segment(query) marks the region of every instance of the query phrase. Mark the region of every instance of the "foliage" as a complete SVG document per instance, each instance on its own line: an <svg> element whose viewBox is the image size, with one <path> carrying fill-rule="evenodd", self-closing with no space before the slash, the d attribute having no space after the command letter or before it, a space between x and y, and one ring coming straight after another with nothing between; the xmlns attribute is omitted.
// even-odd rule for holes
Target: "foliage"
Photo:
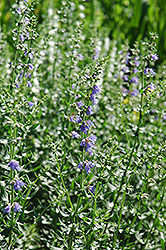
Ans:
<svg viewBox="0 0 166 250"><path fill-rule="evenodd" d="M113 20L115 14L124 12L126 20L133 7L126 1L114 1L111 6L109 1L95 1L79 3L78 1L49 2L45 1L41 16L37 22L36 13L41 7L40 2L23 0L12 5L11 30L2 29L1 35L1 67L0 106L1 111L0 124L0 148L1 152L0 171L0 240L2 249L124 249L165 249L165 175L166 149L165 140L166 136L165 127L166 117L165 84L166 67L160 64L156 69L156 64L159 58L156 46L158 37L157 33L151 33L143 40L133 42L132 48L128 41L122 43L124 34L130 31L127 26L123 33L119 31L124 27L124 23L115 19L118 30L110 24L113 40L109 38L110 29L103 27L102 20ZM139 23L140 19L133 15L131 23ZM110 7L115 9L109 18L107 11ZM101 16L101 5L105 14ZM2 0L1 9L5 6ZM86 17L87 13L92 17ZM129 7L128 12L124 10ZM96 10L99 14L95 16Z"/></svg>

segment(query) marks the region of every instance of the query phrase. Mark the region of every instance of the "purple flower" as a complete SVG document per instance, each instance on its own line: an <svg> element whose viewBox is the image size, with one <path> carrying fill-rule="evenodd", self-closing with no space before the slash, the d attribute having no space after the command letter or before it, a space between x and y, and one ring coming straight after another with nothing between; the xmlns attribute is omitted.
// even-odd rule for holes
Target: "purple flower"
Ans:
<svg viewBox="0 0 166 250"><path fill-rule="evenodd" d="M33 70L34 68L34 67L30 62L28 65L30 70Z"/></svg>
<svg viewBox="0 0 166 250"><path fill-rule="evenodd" d="M152 68L150 70L149 68L149 72L153 75L154 74L156 74Z"/></svg>
<svg viewBox="0 0 166 250"><path fill-rule="evenodd" d="M152 68L151 69L149 68L145 68L144 73L147 75L151 74L152 75L156 74Z"/></svg>
<svg viewBox="0 0 166 250"><path fill-rule="evenodd" d="M139 61L135 61L135 65L137 68L140 64L140 62Z"/></svg>
<svg viewBox="0 0 166 250"><path fill-rule="evenodd" d="M98 52L99 54L97 47L95 50L95 56L94 54L93 58L95 61L98 57Z"/></svg>
<svg viewBox="0 0 166 250"><path fill-rule="evenodd" d="M126 66L122 68L122 71L126 73L130 72L129 71L129 67Z"/></svg>
<svg viewBox="0 0 166 250"><path fill-rule="evenodd" d="M83 107L83 103L81 102L77 102L77 106L80 108L82 105Z"/></svg>
<svg viewBox="0 0 166 250"><path fill-rule="evenodd" d="M92 114L92 107L90 106L88 106L87 113L85 114L90 115Z"/></svg>
<svg viewBox="0 0 166 250"><path fill-rule="evenodd" d="M91 100L93 101L93 105L97 104L98 102L98 101L94 94L91 94L90 99Z"/></svg>
<svg viewBox="0 0 166 250"><path fill-rule="evenodd" d="M10 204L2 211L5 213L6 213L10 214L11 208Z"/></svg>
<svg viewBox="0 0 166 250"><path fill-rule="evenodd" d="M18 202L15 202L14 212L15 210L15 212L19 212L21 210L20 206Z"/></svg>
<svg viewBox="0 0 166 250"><path fill-rule="evenodd" d="M23 43L25 39L26 38L22 35L24 34L20 34L19 38L21 39L19 40L22 40Z"/></svg>
<svg viewBox="0 0 166 250"><path fill-rule="evenodd" d="M82 118L77 115L75 117L75 121L76 123L80 123L82 120Z"/></svg>
<svg viewBox="0 0 166 250"><path fill-rule="evenodd" d="M72 138L79 138L80 136L80 134L74 131L72 133Z"/></svg>
<svg viewBox="0 0 166 250"><path fill-rule="evenodd" d="M32 101L28 101L28 104L30 108L34 106L34 103Z"/></svg>
<svg viewBox="0 0 166 250"><path fill-rule="evenodd" d="M85 139L84 138L81 142L80 146L86 147L87 143Z"/></svg>
<svg viewBox="0 0 166 250"><path fill-rule="evenodd" d="M19 6L17 9L17 13L20 14L21 14L21 8Z"/></svg>
<svg viewBox="0 0 166 250"><path fill-rule="evenodd" d="M30 59L33 59L33 55L34 54L30 53L28 55Z"/></svg>
<svg viewBox="0 0 166 250"><path fill-rule="evenodd" d="M95 167L95 164L90 161L84 161L84 168L87 174L88 174L92 171L90 170Z"/></svg>
<svg viewBox="0 0 166 250"><path fill-rule="evenodd" d="M93 155L93 153L92 149L95 145L95 143L97 139L98 138L94 135L91 135L87 138L82 140L80 146L86 147L86 151L90 154L88 155Z"/></svg>
<svg viewBox="0 0 166 250"><path fill-rule="evenodd" d="M30 81L27 81L27 83L28 87L32 87L32 85Z"/></svg>
<svg viewBox="0 0 166 250"><path fill-rule="evenodd" d="M19 179L17 180L16 180L13 186L15 191L21 189L22 186L26 184Z"/></svg>
<svg viewBox="0 0 166 250"><path fill-rule="evenodd" d="M78 166L80 169L84 169L88 175L91 171L91 169L95 167L95 164L90 161L83 161L85 162L80 162L78 165Z"/></svg>
<svg viewBox="0 0 166 250"><path fill-rule="evenodd" d="M21 169L18 162L14 160L11 160L8 165L10 167L13 169L20 170Z"/></svg>
<svg viewBox="0 0 166 250"><path fill-rule="evenodd" d="M158 55L156 54L152 55L151 56L154 61L155 61L159 59Z"/></svg>
<svg viewBox="0 0 166 250"><path fill-rule="evenodd" d="M138 71L138 69L137 68L133 68L133 73L137 73Z"/></svg>
<svg viewBox="0 0 166 250"><path fill-rule="evenodd" d="M82 120L82 118L77 115L75 116L76 115L72 115L70 116L70 120L71 122L80 123Z"/></svg>
<svg viewBox="0 0 166 250"><path fill-rule="evenodd" d="M121 51L118 51L118 54L123 54L125 52Z"/></svg>
<svg viewBox="0 0 166 250"><path fill-rule="evenodd" d="M99 86L95 85L92 91L92 93L93 95L100 92L102 90Z"/></svg>
<svg viewBox="0 0 166 250"><path fill-rule="evenodd" d="M81 54L78 54L78 55L81 59L85 57Z"/></svg>
<svg viewBox="0 0 166 250"><path fill-rule="evenodd" d="M97 138L95 135L90 135L89 140L94 143L96 142Z"/></svg>
<svg viewBox="0 0 166 250"><path fill-rule="evenodd" d="M83 169L83 162L81 162L78 164L78 168Z"/></svg>
<svg viewBox="0 0 166 250"><path fill-rule="evenodd" d="M88 190L94 195L95 195L95 186L88 186Z"/></svg>
<svg viewBox="0 0 166 250"><path fill-rule="evenodd" d="M84 121L80 129L80 130L86 134L87 134L87 132L93 124L93 121L92 123L89 119L88 121Z"/></svg>
<svg viewBox="0 0 166 250"><path fill-rule="evenodd" d="M124 81L128 81L128 76L126 75L123 76Z"/></svg>
<svg viewBox="0 0 166 250"><path fill-rule="evenodd" d="M139 92L137 89L135 89L130 92L131 94L131 96L137 96Z"/></svg>
<svg viewBox="0 0 166 250"><path fill-rule="evenodd" d="M135 76L131 78L131 82L137 84L138 84L139 80L140 79L136 76Z"/></svg>
<svg viewBox="0 0 166 250"><path fill-rule="evenodd" d="M166 115L163 115L163 120L166 120Z"/></svg>

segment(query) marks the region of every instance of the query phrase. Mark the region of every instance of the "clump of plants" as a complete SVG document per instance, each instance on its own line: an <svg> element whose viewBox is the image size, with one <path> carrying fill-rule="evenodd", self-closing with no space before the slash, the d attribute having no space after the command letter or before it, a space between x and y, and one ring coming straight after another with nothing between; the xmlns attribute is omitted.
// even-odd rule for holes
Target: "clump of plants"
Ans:
<svg viewBox="0 0 166 250"><path fill-rule="evenodd" d="M1 114L0 121L1 151L0 174L0 207L0 238L2 249L125 249L165 249L165 164L166 160L165 143L166 102L165 97L165 66L156 67L156 63L159 58L156 48L157 34L151 33L145 41L136 42L132 48L128 46L127 42L119 46L116 41L111 41L108 37L100 38L100 33L96 31L96 21L90 25L92 37L88 37L90 30L86 32L83 22L86 17L84 3L80 4L73 1L63 1L60 9L56 11L52 3L46 11L41 24L37 23L36 15L37 3L24 0L14 4L11 10L15 17L15 23L10 35L10 44L4 31L0 33L4 42L1 46L1 81L0 102Z"/></svg>

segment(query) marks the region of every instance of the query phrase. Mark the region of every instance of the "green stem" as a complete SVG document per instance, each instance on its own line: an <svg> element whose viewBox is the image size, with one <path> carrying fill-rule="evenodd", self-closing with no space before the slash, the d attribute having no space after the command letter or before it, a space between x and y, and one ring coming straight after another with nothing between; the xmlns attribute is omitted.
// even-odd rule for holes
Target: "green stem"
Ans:
<svg viewBox="0 0 166 250"><path fill-rule="evenodd" d="M12 183L14 179L15 175L14 171L11 167L10 174L11 189L10 198L11 196L10 201L12 207L11 212L10 229L9 239L8 246L9 249L12 249L12 236L14 224L14 208L13 210L14 202L14 190L13 183ZM11 131L11 136L13 132L13 141L10 143L12 143L10 149L11 149L10 156L11 159L14 159L15 149L15 141L17 133L17 129L15 125L16 123L16 117L14 113L14 131Z"/></svg>
<svg viewBox="0 0 166 250"><path fill-rule="evenodd" d="M151 227L146 239L146 241L142 249L143 250L145 249L146 245L147 245L151 234L153 229L155 226L156 220L158 217L159 211L160 211L163 200L165 193L165 185L166 183L164 183L163 188L162 196L160 202L159 207L158 205L158 210L157 211L154 219L153 224Z"/></svg>

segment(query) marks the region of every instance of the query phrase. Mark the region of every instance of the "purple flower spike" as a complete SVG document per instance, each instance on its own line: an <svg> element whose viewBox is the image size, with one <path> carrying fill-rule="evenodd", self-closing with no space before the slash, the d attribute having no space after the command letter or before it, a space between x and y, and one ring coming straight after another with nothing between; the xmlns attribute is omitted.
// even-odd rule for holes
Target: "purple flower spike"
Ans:
<svg viewBox="0 0 166 250"><path fill-rule="evenodd" d="M83 162L81 162L78 164L78 168L83 169Z"/></svg>
<svg viewBox="0 0 166 250"><path fill-rule="evenodd" d="M21 189L22 186L27 184L25 184L25 183L18 179L18 181L17 179L13 186L15 191Z"/></svg>
<svg viewBox="0 0 166 250"><path fill-rule="evenodd" d="M94 54L93 58L95 61L98 57L98 54L99 52L97 48L95 48L95 56Z"/></svg>
<svg viewBox="0 0 166 250"><path fill-rule="evenodd" d="M18 202L15 202L15 204L14 211L17 212L21 211L21 210L20 206Z"/></svg>
<svg viewBox="0 0 166 250"><path fill-rule="evenodd" d="M10 214L11 208L10 204L2 211L5 213L6 213Z"/></svg>
<svg viewBox="0 0 166 250"><path fill-rule="evenodd" d="M13 169L20 170L21 169L18 162L14 160L11 160L8 165L10 167Z"/></svg>

